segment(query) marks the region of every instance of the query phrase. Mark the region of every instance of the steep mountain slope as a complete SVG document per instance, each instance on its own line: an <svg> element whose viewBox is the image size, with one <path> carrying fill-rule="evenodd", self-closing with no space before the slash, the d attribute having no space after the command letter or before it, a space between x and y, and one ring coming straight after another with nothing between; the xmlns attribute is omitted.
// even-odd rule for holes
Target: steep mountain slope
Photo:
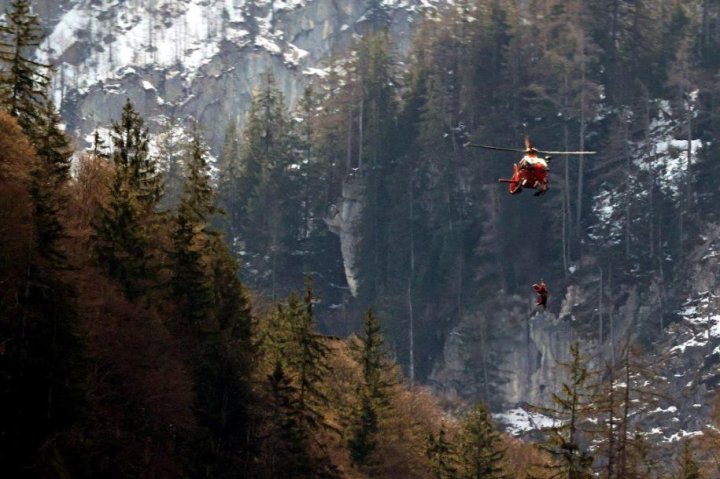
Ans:
<svg viewBox="0 0 720 479"><path fill-rule="evenodd" d="M367 8L364 2L339 2L331 0L195 0L184 2L169 0L142 1L116 0L99 4L91 0L72 0L58 4L54 0L36 2L39 10L48 13L50 32L39 57L57 66L53 92L69 128L78 138L84 138L97 127L117 117L125 98L130 97L144 116L157 121L160 117L195 118L204 126L207 139L216 151L222 142L228 125L233 122L242 127L253 89L262 81L262 74L272 71L289 105L293 105L302 89L314 76L323 75L323 61L365 29ZM391 29L399 50L406 50L410 43L413 22L419 13L437 3L424 0L397 0L383 2L391 17Z"/></svg>

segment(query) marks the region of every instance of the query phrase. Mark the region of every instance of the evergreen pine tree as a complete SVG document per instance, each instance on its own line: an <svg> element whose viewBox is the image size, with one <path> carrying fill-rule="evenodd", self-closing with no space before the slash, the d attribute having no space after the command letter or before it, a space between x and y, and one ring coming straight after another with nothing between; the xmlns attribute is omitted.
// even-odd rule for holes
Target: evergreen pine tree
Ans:
<svg viewBox="0 0 720 479"><path fill-rule="evenodd" d="M69 177L72 149L68 139L59 126L61 121L51 102L47 101L44 105L37 118L35 126L35 143L39 164L33 172L32 192L35 209L35 219L38 236L40 254L46 259L59 266L64 262L65 256L58 243L65 235L59 216L65 200L63 190Z"/></svg>
<svg viewBox="0 0 720 479"><path fill-rule="evenodd" d="M302 260L302 264L296 267L303 271L315 271L314 278L324 278L324 282L317 281L316 285L324 300L333 303L341 303L341 292L336 288L323 287L331 282L330 278L342 278L342 260L336 237L330 231L325 223L329 205L336 199L334 191L338 186L333 176L340 166L330 157L326 157L318 135L319 130L318 123L323 113L320 103L322 89L308 86L304 91L293 113L293 125L294 147L299 169L296 174L298 181L297 192L301 214L299 225L298 244L295 253Z"/></svg>
<svg viewBox="0 0 720 479"><path fill-rule="evenodd" d="M262 275L255 274L250 280L262 287L269 289L271 297L276 297L282 284L286 284L292 280L297 258L293 253L296 249L302 218L299 198L301 185L298 176L298 168L293 147L294 138L282 94L277 89L272 75L267 75L264 87L256 92L249 112L245 130L241 162L242 167L235 190L241 201L238 209L241 213L240 238L245 244L244 260L251 266L245 269L246 275L250 270L263 271Z"/></svg>
<svg viewBox="0 0 720 479"><path fill-rule="evenodd" d="M180 122L174 118L163 118L161 128L156 137L156 141L158 153L158 160L161 164L164 173L163 177L164 181L163 196L159 204L160 210L176 209L183 194L184 178L184 169L183 156L188 156L188 152L184 151L187 144L192 142L192 138L188 141L185 137L185 133Z"/></svg>
<svg viewBox="0 0 720 479"><path fill-rule="evenodd" d="M55 107L51 101L45 101L39 113L37 125L37 139L35 143L37 153L48 172L49 178L52 182L52 186L57 187L69 179L70 175L71 159L73 151L70 141L61 127L62 120Z"/></svg>
<svg viewBox="0 0 720 479"><path fill-rule="evenodd" d="M207 475L213 477L234 477L239 470L251 470L257 459L259 438L256 430L259 413L257 400L251 384L256 351L252 340L250 304L244 289L238 278L238 270L236 262L219 236L210 235L207 247L210 273L207 289L211 294L211 307L206 318L202 318L202 329L193 328L193 336L198 343L198 353L193 362L195 381L195 408L201 432L198 445L192 452L195 475Z"/></svg>
<svg viewBox="0 0 720 479"><path fill-rule="evenodd" d="M313 470L309 444L308 430L303 425L302 410L298 403L300 394L290 378L286 375L280 362L277 361L273 372L269 377L271 392L271 410L276 424L272 447L272 457L270 461L272 468L270 477L286 477L309 478L318 477Z"/></svg>
<svg viewBox="0 0 720 479"><path fill-rule="evenodd" d="M318 433L333 431L326 421L325 416L330 407L325 384L330 372L328 357L330 350L325 337L317 333L314 318L314 300L311 283L308 277L306 281L306 291L303 299L293 292L284 303L278 304L274 312L265 323L261 348L268 362L275 365L275 372L269 378L271 391L276 394L278 385L276 376L279 367L287 381L284 414L268 419L278 431L289 426L281 426L283 422L292 423L293 428L303 430L292 433L294 439L305 438L301 441L305 446L310 462L305 465L306 457L298 467L304 465L310 467L317 477L331 477L335 475L335 470L326 456L322 444L317 442Z"/></svg>
<svg viewBox="0 0 720 479"><path fill-rule="evenodd" d="M372 463L371 456L378 446L377 436L379 429L379 422L378 411L367 391L358 390L360 403L356 408L355 414L356 418L353 425L354 429L348 443L352 463L357 467L367 466Z"/></svg>
<svg viewBox="0 0 720 479"><path fill-rule="evenodd" d="M219 159L218 188L218 202L225 214L222 220L223 230L231 244L235 242L239 234L243 219L243 200L238 191L241 172L241 143L236 122L231 122L226 132L222 151Z"/></svg>
<svg viewBox="0 0 720 479"><path fill-rule="evenodd" d="M362 373L362 381L357 388L357 404L351 422L348 446L352 462L357 467L367 466L372 463L372 456L378 445L378 434L381 421L384 415L388 413L390 406L390 393L389 389L393 382L391 366L384 348L384 341L380 326L379 318L368 310L364 323L363 332L357 347L357 359L360 365Z"/></svg>
<svg viewBox="0 0 720 479"><path fill-rule="evenodd" d="M239 280L237 263L224 243L224 239L210 228L211 217L219 210L214 206L215 194L212 187L206 148L196 126L185 155L185 184L173 226L172 271L172 285L175 296L180 300L181 310L196 349L192 364L195 380L195 408L200 428L192 449L191 467L193 474L216 477L234 477L238 471L256 470L260 440L255 429L260 414L251 383L254 349L252 338L250 305L243 286Z"/></svg>
<svg viewBox="0 0 720 479"><path fill-rule="evenodd" d="M294 341L297 348L297 355L290 360L291 367L297 372L298 394L298 405L303 413L303 422L310 431L315 432L325 423L321 408L328 408L328 400L323 390L323 384L330 371L330 367L328 363L329 348L324 337L317 333L314 316L314 300L311 280L306 278L306 291L302 303L298 303L291 297L288 303L288 308L293 316L292 323Z"/></svg>
<svg viewBox="0 0 720 479"><path fill-rule="evenodd" d="M35 143L35 125L40 119L43 106L47 100L47 92L50 80L50 65L46 65L33 60L34 53L44 38L38 17L32 11L29 0L13 0L6 14L6 23L0 26L0 64L4 64L0 71L0 99L9 113L18 119L20 125Z"/></svg>
<svg viewBox="0 0 720 479"><path fill-rule="evenodd" d="M461 477L465 479L505 479L510 477L503 473L502 464L504 453L500 447L501 438L492 421L489 411L483 403L479 401L470 411L466 417L460 439L459 451Z"/></svg>
<svg viewBox="0 0 720 479"><path fill-rule="evenodd" d="M452 443L447 440L445 430L443 425L438 433L437 438L431 432L428 437L426 447L426 455L430 461L432 474L434 479L456 479L460 477L457 466L457 461Z"/></svg>
<svg viewBox="0 0 720 479"><path fill-rule="evenodd" d="M93 132L93 143L90 151L93 157L108 160L110 159L110 155L108 151L108 147L105 141L102 137L98 129Z"/></svg>
<svg viewBox="0 0 720 479"><path fill-rule="evenodd" d="M214 192L212 188L206 150L197 128L193 134L187 160L186 178L183 195L178 208L173 235L173 286L176 296L182 300L184 317L195 328L208 316L212 301L206 268L209 236L214 233L207 230L210 217L216 210L214 203Z"/></svg>
<svg viewBox="0 0 720 479"><path fill-rule="evenodd" d="M159 200L162 192L162 183L156 159L149 154L149 134L142 118L128 99L125 103L119 123L113 123L111 135L113 146L112 158L115 165L119 170L138 203L141 212L147 214L153 211Z"/></svg>
<svg viewBox="0 0 720 479"><path fill-rule="evenodd" d="M381 31L362 37L354 47L354 58L350 68L354 79L348 86L354 89L354 114L357 118L357 160L354 164L364 178L365 198L360 227L361 244L359 250L360 267L359 276L361 300L368 304L372 298L386 288L388 280L389 242L388 228L390 213L386 205L391 204L391 180L397 154L395 137L397 130L398 100L396 87L396 65L388 31Z"/></svg>
<svg viewBox="0 0 720 479"><path fill-rule="evenodd" d="M301 241L306 242L310 234L318 225L312 224L316 212L312 210L319 201L311 199L311 195L322 195L322 185L319 181L323 179L322 172L313 160L313 118L316 100L315 100L312 88L308 86L304 91L294 115L295 125L296 150L300 153L299 163L300 169L299 175L301 183L302 212Z"/></svg>
<svg viewBox="0 0 720 479"><path fill-rule="evenodd" d="M215 205L215 193L211 184L210 165L208 160L207 147L205 146L197 125L195 126L189 146L187 165L185 173L186 182L185 180L183 201L190 206L198 222L203 222L202 227L203 231L205 231L211 215L217 213L218 211Z"/></svg>
<svg viewBox="0 0 720 479"><path fill-rule="evenodd" d="M150 157L148 150L148 132L144 126L144 122L128 100L124 107L120 122L113 124L112 130L114 175L110 189L110 197L107 205L102 209L99 220L94 224L95 236L95 253L99 264L103 266L111 277L119 281L131 299L141 294L143 288L141 284L152 277L153 273L149 266L149 246L151 241L155 218L154 209L160 197L162 187L154 158Z"/></svg>

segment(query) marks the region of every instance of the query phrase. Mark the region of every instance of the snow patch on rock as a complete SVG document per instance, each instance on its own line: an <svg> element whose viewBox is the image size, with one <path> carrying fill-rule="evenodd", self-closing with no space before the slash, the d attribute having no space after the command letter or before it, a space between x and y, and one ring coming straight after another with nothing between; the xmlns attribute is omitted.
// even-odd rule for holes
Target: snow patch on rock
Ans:
<svg viewBox="0 0 720 479"><path fill-rule="evenodd" d="M557 426L559 422L552 418L536 412L531 412L521 408L515 408L499 414L494 414L493 418L504 426L506 431L514 436L518 436L526 432Z"/></svg>

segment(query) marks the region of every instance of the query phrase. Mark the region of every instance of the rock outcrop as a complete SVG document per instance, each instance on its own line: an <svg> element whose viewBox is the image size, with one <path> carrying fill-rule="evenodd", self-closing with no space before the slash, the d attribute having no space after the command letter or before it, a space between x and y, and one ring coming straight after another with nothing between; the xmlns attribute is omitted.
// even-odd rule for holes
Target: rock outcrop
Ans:
<svg viewBox="0 0 720 479"><path fill-rule="evenodd" d="M360 224L366 199L366 183L363 176L348 176L343 183L342 196L339 201L339 205L334 204L330 206L325 222L331 232L339 236L346 280L352 296L356 296L358 289L358 278L357 257L360 241Z"/></svg>
<svg viewBox="0 0 720 479"><path fill-rule="evenodd" d="M314 0L189 0L183 3L172 0L112 0L98 5L94 0L37 0L34 6L46 22L50 34L41 49L40 59L55 64L57 71L53 86L56 100L71 132L82 143L96 128L106 126L117 117L126 98L130 98L152 127L158 125L162 117L198 119L214 152L219 153L228 126L233 122L242 128L253 90L262 82L265 73L272 72L289 106L293 105L306 85L325 73L325 62L333 53L342 51L366 27L367 4L362 1ZM444 0L396 0L385 2L390 18L390 29L398 52L408 51L414 23L421 11Z"/></svg>
<svg viewBox="0 0 720 479"><path fill-rule="evenodd" d="M611 364L621 370L624 351L631 343L642 348L643 356L633 359L634 375L641 387L657 395L643 413L644 419L640 425L655 442L668 443L703 433L720 388L720 262L720 225L708 224L702 242L686 255L684 279L663 287L659 274L641 279L627 274L610 287L605 283L603 310L598 307L600 278L595 262L590 258L572 274L564 292L554 294L563 298L560 305L550 309L558 313L535 311L529 299L501 293L485 308L484 321L464 320L446 339L443 361L438 364L429 379L430 385L444 396L470 399L489 398L495 411L520 411L524 405L549 406L552 392L556 392L564 378L558 363L568 361L570 345L577 340L589 361L587 366L605 376ZM481 371L488 368L497 372L488 388L484 391ZM637 364L642 364L651 379L641 379ZM476 331L483 326L487 331L485 339Z"/></svg>

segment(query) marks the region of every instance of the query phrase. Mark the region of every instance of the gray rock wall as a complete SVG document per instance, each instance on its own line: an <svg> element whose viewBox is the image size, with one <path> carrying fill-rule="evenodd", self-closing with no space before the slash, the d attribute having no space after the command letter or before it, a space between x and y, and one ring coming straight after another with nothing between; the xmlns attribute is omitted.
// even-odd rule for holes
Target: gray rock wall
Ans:
<svg viewBox="0 0 720 479"><path fill-rule="evenodd" d="M353 297L357 295L358 287L358 278L357 257L360 241L360 229L362 214L366 200L366 182L363 176L348 176L343 183L342 196L339 200L337 205L331 205L325 221L330 231L339 236L347 284Z"/></svg>
<svg viewBox="0 0 720 479"><path fill-rule="evenodd" d="M551 310L560 314L536 312L530 299L501 293L485 309L489 340L484 345L475 330L483 325L465 320L446 338L444 360L437 365L428 381L435 391L451 399L459 397L472 401L480 399L488 401L496 411L509 410L526 403L549 407L552 393L557 391L565 379L558 362L567 362L571 343L578 341L591 369L606 375L610 363L621 369L624 350L630 342L641 348L642 356L632 358L638 387L655 395L636 400L640 393L633 391L635 408L643 401L652 401L642 414L638 427L649 434L649 440L670 444L688 436L699 435L707 425L720 388L720 264L720 225L708 224L703 235L703 241L686 254L685 273L670 284L664 283L660 272L644 278L616 272L611 290L605 289L601 342L598 308L599 275L596 261L591 257L573 274L564 289L551 296ZM483 347L501 375L487 389L481 388L478 373L484 366L479 361ZM561 301L561 305L553 306L552 301ZM641 363L645 376L639 373Z"/></svg>
<svg viewBox="0 0 720 479"><path fill-rule="evenodd" d="M189 71L183 64L162 66L148 62L148 58L168 56L152 45L151 34L162 37L165 26L180 22L178 15L184 10L160 0L133 10L123 2L112 2L101 8L88 0L37 0L35 9L46 19L49 32L54 33L47 47L53 49L48 59L58 67L54 88L69 129L80 142L99 126L107 126L117 115L125 98L130 98L153 129L162 116L198 119L215 154L219 154L228 125L235 121L242 128L253 92L262 82L264 73L272 72L289 105L293 106L306 85L318 78L318 71L333 52L340 52L368 27L362 19L367 7L363 1L307 0L298 7L275 6L273 2L260 2L251 8L241 1L231 15L236 19L223 28L234 29L234 34L220 34L214 20L209 20L207 45L216 44L217 52L196 70ZM418 18L418 1L401 2L391 10L391 31L399 55L406 52L411 44L413 22ZM111 61L113 49L118 50L128 38L140 45L129 65ZM179 59L197 54L197 44L180 37L181 47L186 49ZM186 2L204 6L208 15L218 15L211 9L225 8L226 3L213 0L205 3ZM144 36L144 16L153 18L147 28L147 41Z"/></svg>
<svg viewBox="0 0 720 479"><path fill-rule="evenodd" d="M506 410L523 403L546 405L550 392L554 391L562 378L558 376L557 362L568 360L570 344L576 339L571 323L550 313L537 310L530 298L521 298L515 295L499 295L496 302L484 314L484 320L477 322L469 319L478 315L473 313L449 334L445 345L442 363L438 364L428 380L431 386L443 396L450 398L481 399L489 402L494 410ZM489 385L484 385L482 368L493 370ZM484 341L481 330L485 327Z"/></svg>

